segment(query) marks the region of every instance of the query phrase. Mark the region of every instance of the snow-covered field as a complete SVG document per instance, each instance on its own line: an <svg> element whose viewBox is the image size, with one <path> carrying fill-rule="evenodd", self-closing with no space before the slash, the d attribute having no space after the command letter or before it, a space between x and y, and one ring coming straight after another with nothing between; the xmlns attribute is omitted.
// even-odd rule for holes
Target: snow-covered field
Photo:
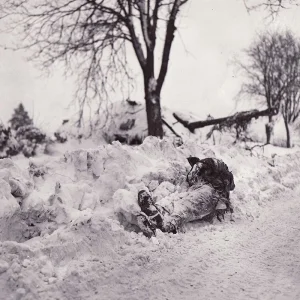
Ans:
<svg viewBox="0 0 300 300"><path fill-rule="evenodd" d="M202 145L189 141L180 147L175 147L170 140L160 140L148 137L141 146L130 147L115 143L94 148L71 151L53 156L41 156L29 160L17 156L13 161L8 159L0 160L0 299L60 299L140 299L300 299L300 195L300 153L295 149L283 151L278 147L267 146L264 153L257 152L253 155L239 147ZM185 188L185 177L189 167L186 158L191 155L201 157L216 157L224 160L235 175L236 188L232 194L232 202L235 210L234 217L235 222L230 222L229 217L222 223L215 220L213 224L197 222L187 226L177 235L158 233L158 243L130 230L129 220L137 209L137 191L142 188L148 188L157 199L175 194ZM22 197L13 197L11 193Z"/></svg>

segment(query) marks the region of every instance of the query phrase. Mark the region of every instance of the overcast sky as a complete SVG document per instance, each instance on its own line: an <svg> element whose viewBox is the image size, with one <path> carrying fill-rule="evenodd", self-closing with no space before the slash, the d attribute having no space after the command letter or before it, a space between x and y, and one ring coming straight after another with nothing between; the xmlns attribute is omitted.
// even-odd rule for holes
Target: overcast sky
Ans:
<svg viewBox="0 0 300 300"><path fill-rule="evenodd" d="M237 76L230 62L243 49L249 45L257 32L267 27L289 27L300 36L300 9L295 8L283 12L277 20L271 24L263 19L266 15L262 13L247 13L242 0L190 0L180 21L179 29L172 50L171 61L162 96L162 105L178 110L189 110L204 117L209 113L216 117L221 117L235 110L234 98L238 91L241 83L241 77ZM0 50L0 85L1 89L0 108L0 118L4 123L10 118L13 109L18 103L22 102L34 118L36 124L48 129L54 129L60 124L62 119L67 117L71 113L67 108L73 97L74 87L72 78L67 79L62 76L62 70L57 70L49 77L45 76L29 62L26 61L26 53ZM137 100L143 101L142 87L141 85L133 96ZM0 43L5 43L9 37L0 34ZM114 98L121 97L114 94Z"/></svg>

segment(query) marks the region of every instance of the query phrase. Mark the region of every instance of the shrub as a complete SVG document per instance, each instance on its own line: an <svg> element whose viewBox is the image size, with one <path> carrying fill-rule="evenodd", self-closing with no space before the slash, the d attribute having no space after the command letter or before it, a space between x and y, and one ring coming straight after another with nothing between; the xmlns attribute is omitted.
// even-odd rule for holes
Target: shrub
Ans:
<svg viewBox="0 0 300 300"><path fill-rule="evenodd" d="M18 129L16 133L16 138L19 143L20 147L20 151L25 155L23 156L30 157L36 155L37 150L39 146L46 143L46 136L41 130L36 127L32 125L26 125L28 126L23 126Z"/></svg>

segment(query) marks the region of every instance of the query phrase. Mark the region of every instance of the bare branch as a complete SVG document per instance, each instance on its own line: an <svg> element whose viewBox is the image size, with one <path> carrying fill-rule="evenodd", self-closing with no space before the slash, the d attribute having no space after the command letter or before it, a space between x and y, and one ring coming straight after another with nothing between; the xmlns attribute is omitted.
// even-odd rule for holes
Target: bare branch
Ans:
<svg viewBox="0 0 300 300"><path fill-rule="evenodd" d="M274 20L275 18L282 9L288 9L293 7L294 6L299 6L299 1L297 0L244 0L244 3L247 10L249 12L257 10L263 10L268 12L268 17Z"/></svg>
<svg viewBox="0 0 300 300"><path fill-rule="evenodd" d="M153 50L153 44L150 38L149 33L149 24L148 20L149 14L148 16L148 11L146 11L146 1L144 0L140 0L137 2L138 8L139 6L140 18L141 26L144 39L146 46L148 50Z"/></svg>
<svg viewBox="0 0 300 300"><path fill-rule="evenodd" d="M289 30L282 33L278 32L261 34L246 51L248 60L247 63L238 63L239 67L243 71L247 78L247 82L243 84L241 89L240 94L246 94L263 99L268 108L274 108L279 109L284 119L287 133L287 146L290 147L290 136L288 124L295 121L300 114L299 108L300 106L299 102L300 78L300 42ZM269 118L269 124L266 128L267 140L269 142L272 129L272 115Z"/></svg>
<svg viewBox="0 0 300 300"><path fill-rule="evenodd" d="M167 128L170 129L170 130L176 137L181 138L182 138L174 129L171 125L169 125L167 121L164 119L162 119L163 124L166 125Z"/></svg>
<svg viewBox="0 0 300 300"><path fill-rule="evenodd" d="M172 43L174 38L174 34L176 29L175 24L176 17L178 13L181 6L187 2L187 0L175 0L173 4L169 18L167 25L165 39L162 57L162 60L158 78L157 83L157 90L160 91L162 87L167 73Z"/></svg>
<svg viewBox="0 0 300 300"><path fill-rule="evenodd" d="M174 113L173 115L176 120L181 123L184 127L188 128L190 132L194 133L195 129L202 128L208 126L219 124L224 124L228 127L233 125L237 123L248 122L249 122L254 118L258 119L256 118L263 116L275 115L279 112L278 111L277 109L267 109L262 111L254 110L239 112L231 116L226 117L222 118L205 120L206 121L200 121L190 122L181 118L178 114Z"/></svg>
<svg viewBox="0 0 300 300"><path fill-rule="evenodd" d="M176 28L175 23L180 7L185 4L188 0L33 0L7 0L0 3L0 20L5 23L5 30L18 35L22 39L15 45L9 45L9 47L18 50L22 49L28 51L30 60L34 61L44 70L49 70L58 63L64 62L66 76L72 74L77 76L77 90L75 94L80 111L78 125L81 125L85 114L84 110L87 106L89 115L95 105L97 114L102 110L106 112L109 95L119 89L123 92L123 84L134 82L127 56L128 51L133 51L141 68L144 78L144 85L149 133L158 136L162 136L162 126L160 102L160 94L167 72L171 48ZM162 59L158 60L155 54L157 31L166 28ZM160 61L160 69L157 81L154 73L156 60ZM95 98L99 102L92 102ZM155 102L156 107L150 105ZM150 111L153 117L149 117ZM150 119L154 121L150 125Z"/></svg>

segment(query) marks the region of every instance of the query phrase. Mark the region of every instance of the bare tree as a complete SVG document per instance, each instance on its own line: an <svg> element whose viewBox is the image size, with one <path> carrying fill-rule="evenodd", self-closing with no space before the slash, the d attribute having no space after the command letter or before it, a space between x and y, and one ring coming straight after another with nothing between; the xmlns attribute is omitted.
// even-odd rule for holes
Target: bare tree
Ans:
<svg viewBox="0 0 300 300"><path fill-rule="evenodd" d="M295 122L299 116L300 112L300 86L296 86L296 87L290 90L287 94L281 108L282 114L283 117L286 130L287 138L287 148L291 148L291 136L290 132L289 125Z"/></svg>
<svg viewBox="0 0 300 300"><path fill-rule="evenodd" d="M291 91L295 89L298 84L300 75L299 64L300 54L298 41L291 32L287 31L283 33L272 33L268 32L260 35L258 37L245 52L247 57L246 62L238 62L239 67L243 70L247 78L247 82L243 84L240 92L240 96L245 94L255 98L259 104L265 104L269 109L276 108L278 111L280 107L286 107L285 102ZM270 143L271 136L273 129L273 116L269 114L269 122L266 126L267 144Z"/></svg>
<svg viewBox="0 0 300 300"><path fill-rule="evenodd" d="M108 95L109 90L114 90L119 83L123 83L125 79L132 79L127 58L128 45L132 47L143 75L148 125L148 135L163 137L160 99L161 91L167 74L172 44L176 28L175 24L180 8L189 0L35 0L6 0L0 7L2 18L6 19L12 31L18 31L22 36L22 43L17 48L33 50L31 58L40 62L43 68L51 66L58 61L64 61L67 70L72 70L78 77L78 85L77 96L80 106L79 125L82 119L84 109L89 100L98 96L101 104L103 97ZM158 33L163 33L162 54L156 52Z"/></svg>
<svg viewBox="0 0 300 300"><path fill-rule="evenodd" d="M282 99L281 106L281 111L284 121L286 129L287 139L287 147L290 148L291 146L291 139L290 135L289 124L294 123L298 117L300 112L300 47L300 42L291 32L287 32L285 36L281 41L281 46L283 57L283 71L286 75L286 79L290 78L290 84L286 86L285 92Z"/></svg>
<svg viewBox="0 0 300 300"><path fill-rule="evenodd" d="M268 11L268 16L274 19L282 9L288 9L292 7L293 6L299 6L300 2L299 0L244 0L244 3L248 12L256 10L264 10Z"/></svg>

